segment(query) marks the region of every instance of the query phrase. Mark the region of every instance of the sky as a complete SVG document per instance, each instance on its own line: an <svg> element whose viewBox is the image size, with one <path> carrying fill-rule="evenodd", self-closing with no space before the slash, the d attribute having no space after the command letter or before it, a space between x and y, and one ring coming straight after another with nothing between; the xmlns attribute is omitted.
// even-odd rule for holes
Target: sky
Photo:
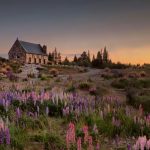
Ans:
<svg viewBox="0 0 150 150"><path fill-rule="evenodd" d="M75 54L79 55L84 51L90 50L91 55L102 49L105 45L109 53L111 59L116 62L119 61L125 63L150 63L150 0L0 0L0 56L7 57L7 54L17 37L21 40L35 43L39 43L42 45L47 45L49 51L53 51L55 47L60 51L63 56L67 56L71 58Z"/></svg>

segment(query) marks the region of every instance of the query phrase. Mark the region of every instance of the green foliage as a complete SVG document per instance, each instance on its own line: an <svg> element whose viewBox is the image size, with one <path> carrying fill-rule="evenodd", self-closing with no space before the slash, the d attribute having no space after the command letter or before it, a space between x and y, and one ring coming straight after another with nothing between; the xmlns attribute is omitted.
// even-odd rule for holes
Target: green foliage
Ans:
<svg viewBox="0 0 150 150"><path fill-rule="evenodd" d="M112 79L113 79L113 75L109 73L104 73L100 76L107 80Z"/></svg>
<svg viewBox="0 0 150 150"><path fill-rule="evenodd" d="M141 104L146 112L150 112L150 97L149 92L147 92L141 89L139 90L135 88L131 88L133 87L129 88L126 90L127 95L126 93L127 99L127 103L135 107L135 108L139 108L140 103Z"/></svg>
<svg viewBox="0 0 150 150"><path fill-rule="evenodd" d="M77 129L76 132L76 136L78 137L82 137L83 139L84 135L83 130L81 129Z"/></svg>
<svg viewBox="0 0 150 150"><path fill-rule="evenodd" d="M45 75L41 73L38 75L38 79L39 77L42 81L47 80L47 79L46 75Z"/></svg>
<svg viewBox="0 0 150 150"><path fill-rule="evenodd" d="M0 116L6 116L6 112L4 106L2 105L0 105Z"/></svg>
<svg viewBox="0 0 150 150"><path fill-rule="evenodd" d="M49 61L53 61L53 57L51 53L48 54L48 59Z"/></svg>
<svg viewBox="0 0 150 150"><path fill-rule="evenodd" d="M64 139L59 138L61 137L55 134L47 134L44 142L44 149L46 150L50 150L54 149L55 150L66 149L66 146L64 141L62 140Z"/></svg>
<svg viewBox="0 0 150 150"><path fill-rule="evenodd" d="M16 108L20 106L20 101L18 100L13 100L12 103L13 107Z"/></svg>
<svg viewBox="0 0 150 150"><path fill-rule="evenodd" d="M44 81L48 79L44 76L42 77L41 78L42 81Z"/></svg>
<svg viewBox="0 0 150 150"><path fill-rule="evenodd" d="M11 147L16 149L19 150L24 150L24 148L28 140L27 136L26 131L20 128L18 128L14 125L11 125L10 127L11 141Z"/></svg>
<svg viewBox="0 0 150 150"><path fill-rule="evenodd" d="M61 80L62 79L58 78L54 81L58 83L59 82L61 82Z"/></svg>
<svg viewBox="0 0 150 150"><path fill-rule="evenodd" d="M65 148L65 143L61 137L56 134L52 133L49 133L45 132L47 133L41 132L43 133L39 133L35 135L31 135L30 137L31 141L37 142L41 142L44 143L44 149L47 150L55 149L58 150L62 148Z"/></svg>
<svg viewBox="0 0 150 150"><path fill-rule="evenodd" d="M76 89L74 85L72 84L68 86L66 90L68 92L74 92Z"/></svg>
<svg viewBox="0 0 150 150"><path fill-rule="evenodd" d="M49 116L54 116L59 117L57 116L62 116L62 111L64 104L59 101L58 100L58 104L55 104L50 101L48 101L47 104L46 103L45 101L45 105L46 105L49 107L50 112L49 110Z"/></svg>
<svg viewBox="0 0 150 150"><path fill-rule="evenodd" d="M119 79L115 80L110 84L114 87L120 89L125 89L127 86L128 88L129 82L127 79L120 79L118 80Z"/></svg>
<svg viewBox="0 0 150 150"><path fill-rule="evenodd" d="M91 65L89 56L88 55L85 51L84 51L78 59L78 62L77 62L79 66L89 67Z"/></svg>
<svg viewBox="0 0 150 150"><path fill-rule="evenodd" d="M10 146L6 145L0 145L0 150L11 150Z"/></svg>
<svg viewBox="0 0 150 150"><path fill-rule="evenodd" d="M12 69L14 73L20 73L21 71L20 66L21 68L21 64L17 63L11 63L9 64Z"/></svg>
<svg viewBox="0 0 150 150"><path fill-rule="evenodd" d="M90 84L87 82L83 82L79 84L79 88L83 90L88 90L90 88Z"/></svg>
<svg viewBox="0 0 150 150"><path fill-rule="evenodd" d="M127 87L142 88L150 88L150 80L148 79L128 79L120 78L122 79L117 80L119 79L114 80L111 85L116 88L123 89L125 89Z"/></svg>

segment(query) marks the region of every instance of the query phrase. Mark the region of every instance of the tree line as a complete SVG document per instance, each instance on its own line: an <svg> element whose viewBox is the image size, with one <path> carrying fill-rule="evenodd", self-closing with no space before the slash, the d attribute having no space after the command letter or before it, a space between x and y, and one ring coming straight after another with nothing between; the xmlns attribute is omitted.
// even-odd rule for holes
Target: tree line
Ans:
<svg viewBox="0 0 150 150"><path fill-rule="evenodd" d="M103 69L102 68L108 67L111 68L115 68L119 69L129 67L129 65L123 64L119 62L117 63L112 62L110 58L109 57L109 53L106 47L106 45L104 48L97 52L96 57L94 54L91 60L90 52L88 51L89 52L83 51L82 53L78 58L77 55L75 55L73 60L71 61L70 62L67 56L62 63L62 64L67 65L75 65L87 67L99 68Z"/></svg>

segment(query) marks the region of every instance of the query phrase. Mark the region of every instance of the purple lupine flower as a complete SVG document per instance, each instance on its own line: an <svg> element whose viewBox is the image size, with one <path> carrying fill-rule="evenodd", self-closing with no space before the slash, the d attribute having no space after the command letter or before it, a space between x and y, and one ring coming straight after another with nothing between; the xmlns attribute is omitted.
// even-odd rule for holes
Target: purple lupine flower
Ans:
<svg viewBox="0 0 150 150"><path fill-rule="evenodd" d="M30 112L27 112L27 115L30 117L34 117L35 116L34 113Z"/></svg>
<svg viewBox="0 0 150 150"><path fill-rule="evenodd" d="M4 133L3 129L0 129L0 144L3 144L4 142Z"/></svg>
<svg viewBox="0 0 150 150"><path fill-rule="evenodd" d="M115 119L114 115L112 118L112 124L117 127L118 127L122 124L121 123L119 119Z"/></svg>
<svg viewBox="0 0 150 150"><path fill-rule="evenodd" d="M5 131L6 144L9 145L10 145L10 133L9 128L6 128Z"/></svg>
<svg viewBox="0 0 150 150"><path fill-rule="evenodd" d="M16 115L17 119L21 118L21 112L19 106L16 110Z"/></svg>
<svg viewBox="0 0 150 150"><path fill-rule="evenodd" d="M131 150L131 145L129 144L127 144L127 150Z"/></svg>

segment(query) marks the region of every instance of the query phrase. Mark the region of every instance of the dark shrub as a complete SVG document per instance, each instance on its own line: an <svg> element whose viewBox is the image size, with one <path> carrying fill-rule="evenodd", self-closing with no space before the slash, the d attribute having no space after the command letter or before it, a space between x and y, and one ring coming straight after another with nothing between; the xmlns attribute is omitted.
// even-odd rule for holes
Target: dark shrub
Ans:
<svg viewBox="0 0 150 150"><path fill-rule="evenodd" d="M26 77L31 78L35 78L36 77L34 73L30 73L26 75L28 76Z"/></svg>
<svg viewBox="0 0 150 150"><path fill-rule="evenodd" d="M134 107L138 108L140 104L142 105L145 111L150 112L150 96L142 93L140 96L140 93L141 89L140 91L134 88L128 88L127 91L127 96L126 94L127 98L127 103L134 106Z"/></svg>
<svg viewBox="0 0 150 150"><path fill-rule="evenodd" d="M18 81L18 77L10 71L9 70L6 74L6 75L10 81L17 82Z"/></svg>
<svg viewBox="0 0 150 150"><path fill-rule="evenodd" d="M83 82L79 84L79 88L84 90L88 90L90 88L90 84L87 82Z"/></svg>
<svg viewBox="0 0 150 150"><path fill-rule="evenodd" d="M111 84L113 87L120 89L124 89L129 85L129 81L126 79L122 78L122 79L117 80L119 79L113 81Z"/></svg>

